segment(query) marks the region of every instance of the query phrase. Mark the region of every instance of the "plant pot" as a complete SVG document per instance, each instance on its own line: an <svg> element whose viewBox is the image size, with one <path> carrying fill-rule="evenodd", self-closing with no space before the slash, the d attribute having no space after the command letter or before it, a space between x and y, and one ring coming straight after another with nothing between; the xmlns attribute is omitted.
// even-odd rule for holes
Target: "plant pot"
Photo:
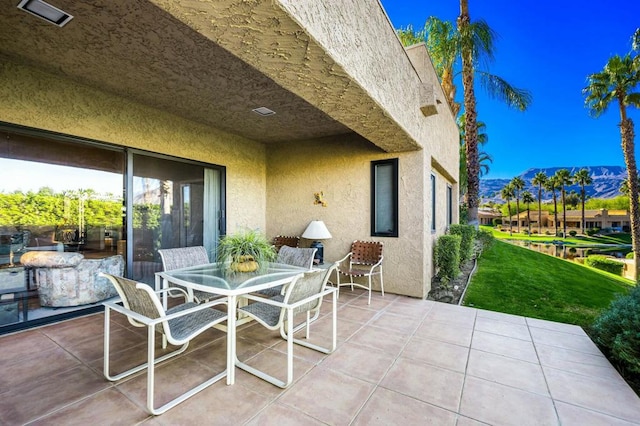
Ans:
<svg viewBox="0 0 640 426"><path fill-rule="evenodd" d="M247 255L243 256L240 256L231 263L230 269L235 272L254 272L259 268L259 264L254 260L253 256Z"/></svg>

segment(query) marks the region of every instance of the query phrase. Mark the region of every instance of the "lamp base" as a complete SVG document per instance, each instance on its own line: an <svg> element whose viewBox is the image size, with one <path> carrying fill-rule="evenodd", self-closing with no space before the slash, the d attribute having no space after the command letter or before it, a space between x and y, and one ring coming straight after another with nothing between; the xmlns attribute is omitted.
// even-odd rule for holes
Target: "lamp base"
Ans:
<svg viewBox="0 0 640 426"><path fill-rule="evenodd" d="M323 263L323 244L319 241L314 241L310 244L310 248L316 248L317 250L314 257L314 264L322 265Z"/></svg>

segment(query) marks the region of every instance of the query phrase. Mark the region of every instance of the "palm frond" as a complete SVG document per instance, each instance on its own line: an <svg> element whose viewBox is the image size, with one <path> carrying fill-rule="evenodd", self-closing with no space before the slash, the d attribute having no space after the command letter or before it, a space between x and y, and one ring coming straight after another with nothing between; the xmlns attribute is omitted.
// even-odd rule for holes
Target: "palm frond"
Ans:
<svg viewBox="0 0 640 426"><path fill-rule="evenodd" d="M532 96L530 92L524 89L520 89L513 86L501 77L482 71L475 70L478 75L481 85L491 97L498 99L504 102L510 107L519 109L520 111L524 111L529 107L532 102Z"/></svg>

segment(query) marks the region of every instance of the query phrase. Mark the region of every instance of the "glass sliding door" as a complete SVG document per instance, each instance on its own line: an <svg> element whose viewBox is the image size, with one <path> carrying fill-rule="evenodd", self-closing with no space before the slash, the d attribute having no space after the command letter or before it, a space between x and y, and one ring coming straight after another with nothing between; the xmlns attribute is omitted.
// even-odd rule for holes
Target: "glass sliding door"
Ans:
<svg viewBox="0 0 640 426"><path fill-rule="evenodd" d="M130 194L130 210L132 214L129 276L134 280L154 284L154 274L162 269L158 249L194 246L205 246L212 261L215 256L215 247L221 230L222 206L222 170L202 165L202 164L183 161L136 152L131 152L132 175Z"/></svg>

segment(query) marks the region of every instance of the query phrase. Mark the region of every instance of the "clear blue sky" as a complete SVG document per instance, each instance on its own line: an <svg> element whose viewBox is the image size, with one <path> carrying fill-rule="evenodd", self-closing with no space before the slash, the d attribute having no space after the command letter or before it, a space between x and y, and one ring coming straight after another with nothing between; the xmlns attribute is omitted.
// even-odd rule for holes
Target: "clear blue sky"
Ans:
<svg viewBox="0 0 640 426"><path fill-rule="evenodd" d="M602 70L609 57L615 54L625 55L630 50L632 33L640 26L640 0L579 1L575 0L469 0L470 15L472 20L484 19L498 35L494 62L488 65L488 71L502 77L516 87L529 89L533 96L533 105L525 112L511 110L496 100L490 99L477 84L476 93L478 100L478 119L486 123L489 140L484 149L494 158L488 178L511 178L530 168L566 166L624 166L618 124L620 120L617 105L612 104L607 112L596 120L589 116L582 93L588 75ZM410 24L416 29L422 29L428 16L436 16L440 19L454 21L459 14L459 0L380 0L396 29ZM640 134L640 111L631 108L628 113L635 123L636 135ZM457 77L458 96L462 101L462 84ZM636 145L640 145L640 137L636 136Z"/></svg>

